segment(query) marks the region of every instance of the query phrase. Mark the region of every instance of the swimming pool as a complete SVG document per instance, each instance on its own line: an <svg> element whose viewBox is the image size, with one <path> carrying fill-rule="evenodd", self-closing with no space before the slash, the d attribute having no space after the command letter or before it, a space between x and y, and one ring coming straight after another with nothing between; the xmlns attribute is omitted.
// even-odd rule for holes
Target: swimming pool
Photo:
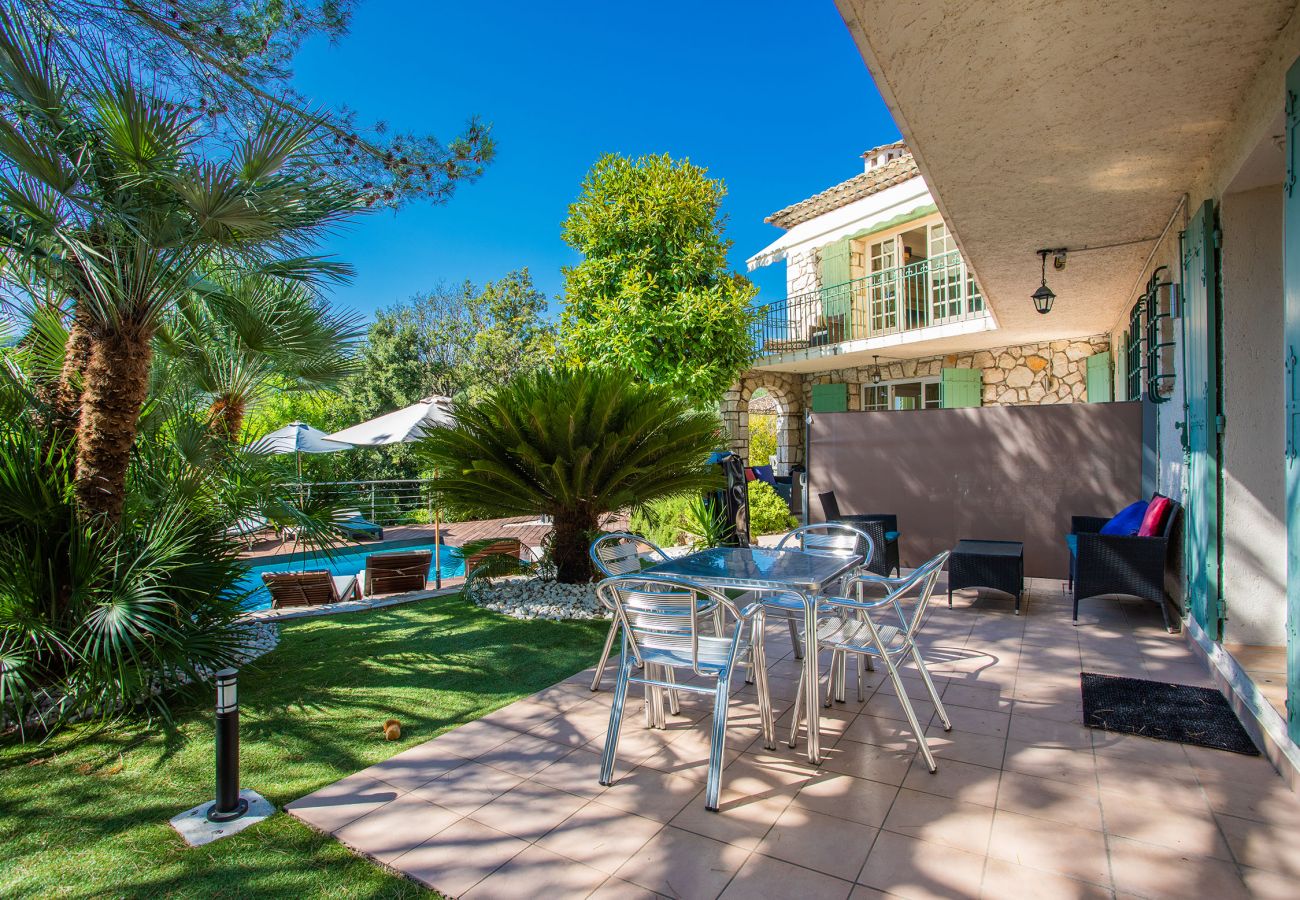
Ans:
<svg viewBox="0 0 1300 900"><path fill-rule="evenodd" d="M271 598L262 581L261 575L266 572L308 571L325 569L336 575L356 575L364 570L366 557L373 553L397 550L434 550L434 542L421 539L395 541L384 541L333 550L328 556L318 551L301 552L260 559L248 567L247 574L237 582L238 590L248 595L242 607L250 611L270 609ZM453 548L443 544L440 555L440 573L443 579L463 575L463 561ZM430 581L434 576L431 569Z"/></svg>

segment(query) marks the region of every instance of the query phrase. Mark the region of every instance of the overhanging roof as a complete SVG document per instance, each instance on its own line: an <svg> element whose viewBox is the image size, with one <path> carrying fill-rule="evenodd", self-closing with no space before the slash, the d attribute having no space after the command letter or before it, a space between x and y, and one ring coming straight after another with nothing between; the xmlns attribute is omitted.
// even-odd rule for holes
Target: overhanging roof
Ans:
<svg viewBox="0 0 1300 900"><path fill-rule="evenodd" d="M957 4L936 0L837 0L837 5L964 254L976 274L1008 343L1106 331L1131 301L1154 242L1233 125L1234 115L1295 6L1287 0L1256 0L1250 3L1211 3L1200 0L1070 0L1047 4L1025 0L978 0ZM1059 299L1051 316L1038 316L1028 298L1039 282L1038 248L1110 245L1130 241L1123 246L1070 256L1067 270L1047 276Z"/></svg>

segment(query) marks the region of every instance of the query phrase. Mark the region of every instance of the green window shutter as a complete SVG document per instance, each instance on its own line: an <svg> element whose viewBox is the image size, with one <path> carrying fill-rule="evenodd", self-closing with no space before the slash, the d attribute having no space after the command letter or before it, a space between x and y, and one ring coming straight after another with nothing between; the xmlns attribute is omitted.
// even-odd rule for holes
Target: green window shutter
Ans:
<svg viewBox="0 0 1300 900"><path fill-rule="evenodd" d="M849 240L845 239L822 247L819 252L819 270L820 284L823 289L846 283L850 280L850 247Z"/></svg>
<svg viewBox="0 0 1300 900"><path fill-rule="evenodd" d="M1120 379L1120 394L1125 395L1122 399L1131 400L1136 398L1127 396L1129 388L1128 370L1128 332L1126 331L1116 347L1116 370Z"/></svg>
<svg viewBox="0 0 1300 900"><path fill-rule="evenodd" d="M954 368L941 369L940 398L941 408L967 408L980 407L982 403L982 373L976 369Z"/></svg>
<svg viewBox="0 0 1300 900"><path fill-rule="evenodd" d="M1101 352L1087 358L1086 377L1086 396L1088 402L1110 402L1113 398L1111 367L1111 358L1109 352Z"/></svg>
<svg viewBox="0 0 1300 900"><path fill-rule="evenodd" d="M846 412L848 407L848 384L813 384L812 389L811 400L813 412Z"/></svg>
<svg viewBox="0 0 1300 900"><path fill-rule="evenodd" d="M827 343L836 343L853 338L852 330L850 275L850 242L846 239L821 248L819 259L819 272L823 323L827 329Z"/></svg>

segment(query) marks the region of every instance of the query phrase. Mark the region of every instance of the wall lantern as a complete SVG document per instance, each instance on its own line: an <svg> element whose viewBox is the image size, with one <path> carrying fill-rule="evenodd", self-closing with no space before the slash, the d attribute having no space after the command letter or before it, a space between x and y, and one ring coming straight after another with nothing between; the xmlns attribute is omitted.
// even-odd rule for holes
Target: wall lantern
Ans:
<svg viewBox="0 0 1300 900"><path fill-rule="evenodd" d="M873 385L881 383L882 378L879 363L879 355L873 355L873 365L870 372L870 380Z"/></svg>
<svg viewBox="0 0 1300 900"><path fill-rule="evenodd" d="M1037 312L1044 315L1050 313L1056 296L1052 290L1047 286L1045 273L1046 261L1049 254L1055 254L1054 267L1059 270L1065 266L1065 249L1054 250L1048 249L1041 249L1037 252L1041 260L1041 286L1035 290L1031 296Z"/></svg>

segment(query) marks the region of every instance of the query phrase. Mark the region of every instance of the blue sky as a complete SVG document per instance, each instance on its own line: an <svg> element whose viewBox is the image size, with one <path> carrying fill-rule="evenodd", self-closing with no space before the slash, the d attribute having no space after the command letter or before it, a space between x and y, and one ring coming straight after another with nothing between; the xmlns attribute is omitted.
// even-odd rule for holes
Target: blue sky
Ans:
<svg viewBox="0 0 1300 900"><path fill-rule="evenodd" d="M563 289L561 269L578 258L560 239L560 225L586 171L602 153L669 153L705 167L729 188L724 206L733 268L744 271L744 259L781 234L762 217L860 172L862 150L897 139L898 132L832 2L600 2L460 4L362 0L348 36L335 45L321 39L302 48L295 65L297 87L316 103L350 106L364 122L383 120L396 129L451 136L473 112L492 122L498 156L477 184L463 185L449 204L416 204L363 217L323 247L356 267L357 279L334 292L334 302L368 313L444 281L488 281L525 265L554 304ZM783 265L752 273L764 300L784 294Z"/></svg>

